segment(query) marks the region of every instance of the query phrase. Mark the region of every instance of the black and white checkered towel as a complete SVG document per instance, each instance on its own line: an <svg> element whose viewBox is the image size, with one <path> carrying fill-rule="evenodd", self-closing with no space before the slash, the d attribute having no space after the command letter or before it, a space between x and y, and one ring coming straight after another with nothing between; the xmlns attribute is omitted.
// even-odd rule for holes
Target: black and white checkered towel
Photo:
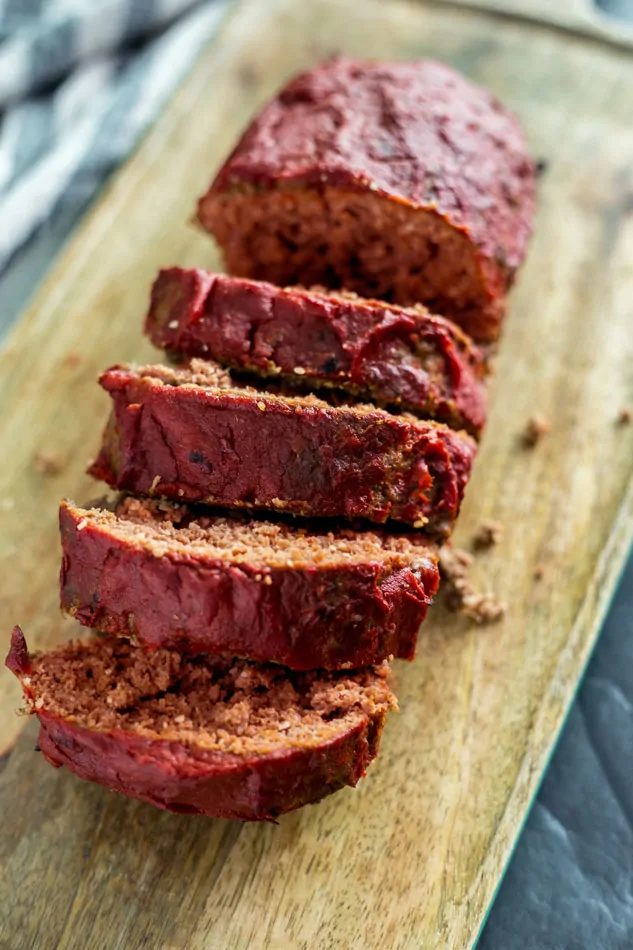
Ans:
<svg viewBox="0 0 633 950"><path fill-rule="evenodd" d="M21 248L67 204L84 206L99 190L108 174L125 158L156 115L219 24L229 0L0 0L0 276Z"/></svg>

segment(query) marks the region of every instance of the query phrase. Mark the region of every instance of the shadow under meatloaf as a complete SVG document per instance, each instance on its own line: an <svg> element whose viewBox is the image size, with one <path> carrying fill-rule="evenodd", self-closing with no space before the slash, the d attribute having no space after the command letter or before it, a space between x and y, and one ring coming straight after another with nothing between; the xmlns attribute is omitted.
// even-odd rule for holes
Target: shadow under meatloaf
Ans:
<svg viewBox="0 0 633 950"><path fill-rule="evenodd" d="M279 379L301 390L334 388L385 407L398 407L479 436L486 418L485 356L456 325L417 306L406 309L375 300L367 300L350 293L324 293L318 289L282 288L263 282L177 267L161 270L153 286L145 330L154 344L176 356L203 357L240 371Z"/></svg>
<svg viewBox="0 0 633 950"><path fill-rule="evenodd" d="M120 501L115 512L97 508L83 509L64 501L59 511L63 555L60 582L62 608L86 626L129 638L153 649L163 646L188 653L208 652L282 664L294 670L351 668L378 663L390 656L413 659L419 629L439 582L436 551L400 537L347 530L317 533L297 526L233 517L215 517L176 503L141 500L129 497Z"/></svg>
<svg viewBox="0 0 633 950"><path fill-rule="evenodd" d="M240 386L214 364L193 360L189 369L175 370L164 366L111 368L99 380L115 403L99 455L89 472L121 490L225 507L244 507L274 510L302 516L358 518L383 523L390 519L439 535L448 535L457 515L474 457L476 444L466 433L456 433L445 426L364 406L333 406L313 396L284 396Z"/></svg>
<svg viewBox="0 0 633 950"><path fill-rule="evenodd" d="M199 221L220 243L229 273L279 284L324 285L406 305L420 302L457 322L476 341L496 340L505 313L507 293L525 256L531 232L535 192L535 170L518 120L490 93L443 64L425 59L413 62L362 62L335 58L292 80L254 119L197 207Z"/></svg>
<svg viewBox="0 0 633 950"><path fill-rule="evenodd" d="M171 811L250 821L275 820L278 816L358 782L377 753L386 712L397 703L387 684L388 665L343 673L311 672L294 674L282 667L214 657L184 657L173 651L159 650L149 653L121 639L105 636L68 644L47 653L29 655L22 631L15 627L6 664L21 681L26 702L40 722L38 746L51 765L64 766L82 778Z"/></svg>

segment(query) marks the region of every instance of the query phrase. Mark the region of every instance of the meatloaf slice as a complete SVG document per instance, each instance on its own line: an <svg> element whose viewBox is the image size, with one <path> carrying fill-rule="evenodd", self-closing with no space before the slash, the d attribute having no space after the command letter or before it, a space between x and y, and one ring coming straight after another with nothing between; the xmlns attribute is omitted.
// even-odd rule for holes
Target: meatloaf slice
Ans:
<svg viewBox="0 0 633 950"><path fill-rule="evenodd" d="M251 821L267 820L320 799L346 785L355 786L376 754L386 712L397 703L387 684L388 665L349 672L292 673L282 667L207 656L187 657L162 649L149 653L119 638L106 636L62 646L50 652L29 656L21 630L15 628L7 666L20 678L28 705L40 721L39 747L48 761L111 789L172 811Z"/></svg>
<svg viewBox="0 0 633 950"><path fill-rule="evenodd" d="M318 533L294 526L239 518L216 517L172 503L126 498L119 504L116 513L98 508L83 509L64 501L59 509L63 556L60 582L62 607L85 625L138 641L152 648L169 647L188 653L208 652L280 663L297 670L363 666L378 663L390 655L412 659L419 629L439 582L436 552L400 537L348 531Z"/></svg>
<svg viewBox="0 0 633 950"><path fill-rule="evenodd" d="M214 364L194 360L189 368L119 366L106 371L99 381L112 397L114 407L99 456L89 471L114 487L133 492L221 506L270 509L298 515L364 518L380 523L392 519L439 534L448 533L456 517L474 457L475 443L464 433L456 433L442 425L363 406L333 406L313 396L284 396L237 385Z"/></svg>
<svg viewBox="0 0 633 950"><path fill-rule="evenodd" d="M496 339L505 310L506 294L525 255L531 231L535 190L535 170L518 120L491 95L445 65L428 60L409 62L360 62L335 58L292 80L256 117L198 205L199 222L219 240L230 272L279 284L321 284L407 305L418 301L455 320L478 342Z"/></svg>
<svg viewBox="0 0 633 950"><path fill-rule="evenodd" d="M431 315L422 307L406 309L350 294L329 294L298 288L280 288L268 283L209 273L196 269L173 268L160 271L154 285L145 329L154 343L178 355L209 358L235 369L279 378L301 389L332 387L382 405L400 407L478 435L485 421L486 393L484 384L485 362L481 351L450 321Z"/></svg>

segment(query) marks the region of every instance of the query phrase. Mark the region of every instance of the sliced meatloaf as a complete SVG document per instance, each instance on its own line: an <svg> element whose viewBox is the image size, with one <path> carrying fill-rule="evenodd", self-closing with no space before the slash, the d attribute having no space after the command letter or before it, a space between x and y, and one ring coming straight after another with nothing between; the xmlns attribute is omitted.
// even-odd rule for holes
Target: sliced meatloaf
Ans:
<svg viewBox="0 0 633 950"><path fill-rule="evenodd" d="M293 669L356 667L378 663L391 655L412 659L419 629L439 582L436 552L401 537L348 531L318 533L296 526L263 521L211 516L183 505L127 497L118 506L116 513L99 508L83 509L64 501L59 512L63 554L60 583L62 607L83 624L150 646L174 648L186 653L209 652L283 664Z"/></svg>
<svg viewBox="0 0 633 950"><path fill-rule="evenodd" d="M330 294L298 288L280 288L268 283L180 268L161 270L153 286L146 330L153 342L174 354L211 359L240 371L278 378L300 389L335 388L385 406L395 406L479 435L486 415L485 362L481 351L450 321L431 315L422 307L407 309L350 294Z"/></svg>
<svg viewBox="0 0 633 950"><path fill-rule="evenodd" d="M335 58L292 80L254 119L197 207L200 223L217 237L230 272L279 284L323 284L406 305L418 302L457 321L476 341L496 339L505 310L506 294L525 255L532 224L536 173L518 120L487 90L480 88L444 64L428 60L409 62L361 62Z"/></svg>
<svg viewBox="0 0 633 950"><path fill-rule="evenodd" d="M28 705L40 720L39 748L49 762L111 789L172 811L252 821L271 820L284 813L316 801L346 785L355 786L376 754L386 713L396 702L386 682L387 665L342 673L313 672L293 673L282 667L214 657L187 657L162 649L149 653L119 638L106 636L62 646L50 652L29 656L22 632L16 627L6 665L20 678Z"/></svg>
<svg viewBox="0 0 633 950"><path fill-rule="evenodd" d="M392 519L439 534L448 533L456 517L474 457L475 443L470 437L438 424L392 414L370 406L333 406L313 396L285 396L240 386L214 364L194 360L189 368L177 370L161 366L119 366L104 372L100 382L115 404L99 455L89 472L114 487L133 492L221 506L269 509L305 516L363 518L380 523Z"/></svg>

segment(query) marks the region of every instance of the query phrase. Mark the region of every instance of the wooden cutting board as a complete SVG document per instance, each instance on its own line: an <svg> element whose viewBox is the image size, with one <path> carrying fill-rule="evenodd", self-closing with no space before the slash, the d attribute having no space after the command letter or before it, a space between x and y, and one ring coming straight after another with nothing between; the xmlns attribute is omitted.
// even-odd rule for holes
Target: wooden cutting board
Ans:
<svg viewBox="0 0 633 950"><path fill-rule="evenodd" d="M140 330L150 281L160 264L219 266L212 243L187 225L195 201L255 108L291 74L338 49L359 56L442 58L493 89L523 118L535 154L546 161L535 240L513 299L494 384L492 411L456 538L465 546L484 518L505 524L502 544L477 559L473 578L510 605L504 623L480 629L435 607L414 664L395 664L401 711L386 727L381 758L360 786L282 819L278 826L250 826L165 814L52 770L35 751L36 725L14 715L20 691L5 671L0 681L2 760L0 779L0 948L224 950L254 948L459 948L473 946L591 650L633 534L633 425L617 425L618 413L633 397L633 61L624 41L586 19L580 33L570 19L548 25L524 18L529 2L507 3L518 15L500 15L456 4L320 0L247 0L236 9L155 128L91 212L0 353L0 519L0 610L5 644L13 622L22 622L32 646L47 647L75 634L75 625L58 617L56 507L62 493L83 500L98 492L82 472L98 443L108 401L94 382L99 370L112 362L150 356ZM521 431L535 411L549 418L552 432L531 452L521 446Z"/></svg>

